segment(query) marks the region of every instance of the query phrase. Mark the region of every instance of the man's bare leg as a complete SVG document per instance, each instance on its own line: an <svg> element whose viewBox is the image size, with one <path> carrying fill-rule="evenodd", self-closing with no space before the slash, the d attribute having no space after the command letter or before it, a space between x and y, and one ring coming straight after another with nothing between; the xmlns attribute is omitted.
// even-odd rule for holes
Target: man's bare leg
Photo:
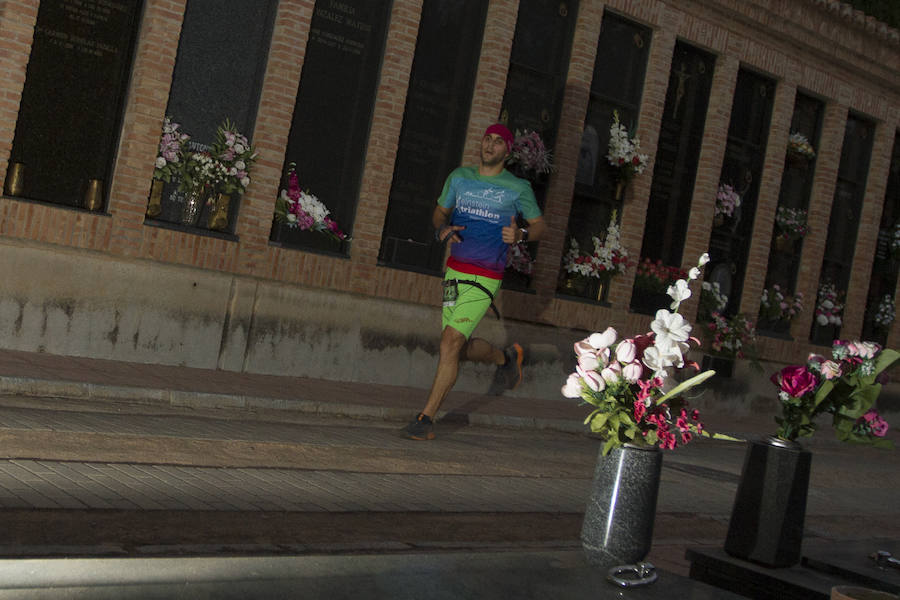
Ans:
<svg viewBox="0 0 900 600"><path fill-rule="evenodd" d="M503 365L506 359L503 351L485 340L478 338L471 338L464 346L461 353L461 359L466 361L487 363L499 365Z"/></svg>
<svg viewBox="0 0 900 600"><path fill-rule="evenodd" d="M450 326L446 326L442 333L439 352L439 360L436 372L426 405L422 413L433 418L447 394L454 385L458 375L459 363L463 349L466 345L466 339L464 335Z"/></svg>

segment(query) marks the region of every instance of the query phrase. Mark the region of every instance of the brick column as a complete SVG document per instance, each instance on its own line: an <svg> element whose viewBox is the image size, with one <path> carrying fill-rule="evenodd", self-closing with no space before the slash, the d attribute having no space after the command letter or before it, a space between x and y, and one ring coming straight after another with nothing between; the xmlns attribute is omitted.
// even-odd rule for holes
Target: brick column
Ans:
<svg viewBox="0 0 900 600"><path fill-rule="evenodd" d="M642 245L646 219L653 219L654 215L647 214L661 121L664 110L672 59L676 40L675 17L670 21L665 21L668 29L655 31L648 60L640 111L638 132L641 143L641 151L651 157L644 173L635 177L627 190L622 210L621 241L625 248L629 250L633 264L637 263ZM632 268L611 280L609 300L613 308L626 309L630 302L636 269Z"/></svg>
<svg viewBox="0 0 900 600"><path fill-rule="evenodd" d="M486 21L467 130L467 140L464 147L463 164L475 164L479 162L481 137L486 127L496 122L500 113L506 82L519 5L518 0L494 0L489 3L486 17Z"/></svg>
<svg viewBox="0 0 900 600"><path fill-rule="evenodd" d="M555 291L562 255L565 250L567 228L575 184L575 179L591 86L603 11L603 3L581 2L573 36L572 51L567 75L554 157L555 171L549 179L544 216L547 223L547 230L541 242L534 273L534 288L540 296L551 297Z"/></svg>
<svg viewBox="0 0 900 600"><path fill-rule="evenodd" d="M163 122L171 84L179 38L187 0L149 0L146 5L139 33L121 132L122 139L113 174L108 209L113 218L113 223L109 248L112 253L135 256L141 253L144 216Z"/></svg>
<svg viewBox="0 0 900 600"><path fill-rule="evenodd" d="M683 255L683 264L688 267L694 266L697 259L701 254L708 251L715 210L715 200L723 162L736 82L739 69L739 58L733 54L718 57L711 87L709 104L691 204L691 213L689 218ZM681 312L693 321L699 305L699 294L694 294L683 306Z"/></svg>
<svg viewBox="0 0 900 600"><path fill-rule="evenodd" d="M422 0L408 0L393 3L379 86L376 95L358 207L354 224L351 258L353 267L351 289L356 292L370 293L374 291L375 268L381 241L401 129L422 9Z"/></svg>
<svg viewBox="0 0 900 600"><path fill-rule="evenodd" d="M241 239L237 268L238 272L246 274L261 274L257 271L265 262L275 205L281 180L283 163L293 116L292 111L296 100L315 0L281 0L278 4L265 74L260 95L260 101L252 140L260 156L253 170L253 181L242 198L236 232Z"/></svg>
<svg viewBox="0 0 900 600"><path fill-rule="evenodd" d="M876 128L859 225L845 306L841 331L841 338L857 338L861 335L877 239L877 235L866 235L865 232L878 232L883 210L895 133L894 128L883 123L878 123Z"/></svg>
<svg viewBox="0 0 900 600"><path fill-rule="evenodd" d="M5 180L26 73L27 65L31 50L38 8L39 0L6 0L0 4L0 68L4 81L3 87L4 92L0 99L0 184ZM5 218L5 210L0 215L0 219Z"/></svg>
<svg viewBox="0 0 900 600"><path fill-rule="evenodd" d="M782 82L776 88L769 134L762 172L756 210L739 310L755 319L758 312L761 294L764 287L776 210L779 199L787 144L797 90L795 85Z"/></svg>
<svg viewBox="0 0 900 600"><path fill-rule="evenodd" d="M834 102L826 105L821 137L817 156L808 217L810 232L804 237L796 291L803 294L805 301L805 308L791 323L791 335L796 339L804 341L809 340L809 332L813 321L817 292L828 231L828 226L836 185L838 168L846 125L848 107L845 103Z"/></svg>

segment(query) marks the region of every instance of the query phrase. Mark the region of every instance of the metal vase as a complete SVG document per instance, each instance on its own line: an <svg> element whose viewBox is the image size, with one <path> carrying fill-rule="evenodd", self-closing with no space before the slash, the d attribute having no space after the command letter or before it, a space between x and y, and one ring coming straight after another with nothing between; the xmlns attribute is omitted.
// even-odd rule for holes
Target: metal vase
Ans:
<svg viewBox="0 0 900 600"><path fill-rule="evenodd" d="M790 567L800 561L811 461L811 453L796 443L769 437L764 440L749 442L741 477L736 494L724 548L732 556L771 567Z"/></svg>
<svg viewBox="0 0 900 600"><path fill-rule="evenodd" d="M162 212L161 201L161 197L164 185L163 181L153 179L146 213L147 216L153 218L157 216Z"/></svg>
<svg viewBox="0 0 900 600"><path fill-rule="evenodd" d="M185 196L185 202L182 209L181 222L183 225L196 226L204 201L201 190L195 189L191 189Z"/></svg>
<svg viewBox="0 0 900 600"><path fill-rule="evenodd" d="M612 450L608 455L598 454L590 497L585 513L581 535L582 546L587 560L592 564L600 566L612 566L635 563L645 558L651 547L662 463L662 453L657 447L647 448L626 446Z"/></svg>

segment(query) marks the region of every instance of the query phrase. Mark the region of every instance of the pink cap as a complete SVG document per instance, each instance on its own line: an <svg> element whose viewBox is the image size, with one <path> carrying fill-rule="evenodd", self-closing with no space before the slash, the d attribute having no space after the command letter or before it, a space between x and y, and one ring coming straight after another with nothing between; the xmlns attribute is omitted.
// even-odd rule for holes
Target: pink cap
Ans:
<svg viewBox="0 0 900 600"><path fill-rule="evenodd" d="M497 123L490 126L486 129L483 137L486 137L491 134L497 134L505 141L509 152L511 152L514 140L514 136L506 126Z"/></svg>

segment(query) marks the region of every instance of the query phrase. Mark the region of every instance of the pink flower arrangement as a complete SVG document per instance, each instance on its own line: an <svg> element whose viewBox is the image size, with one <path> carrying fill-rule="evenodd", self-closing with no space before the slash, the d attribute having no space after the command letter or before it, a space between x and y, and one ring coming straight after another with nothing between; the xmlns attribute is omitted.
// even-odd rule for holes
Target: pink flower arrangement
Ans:
<svg viewBox="0 0 900 600"><path fill-rule="evenodd" d="M691 410L681 394L712 376L715 371L703 371L680 383L676 383L669 370L689 368L699 371L698 364L686 362L684 356L692 342L699 343L691 334L691 325L678 311L681 302L691 296L688 281L678 280L667 292L672 299L671 311L660 308L651 324L651 332L617 341L618 333L611 327L575 343L576 367L562 388L564 397L582 400L595 407L585 420L593 432L605 439L603 454L626 443L641 446L658 446L663 449L674 449L679 443L687 445L696 435L711 436L704 428L697 410ZM692 281L699 277L700 269L709 259L704 253L697 268L691 269L689 276ZM711 437L726 438L716 434Z"/></svg>
<svg viewBox="0 0 900 600"><path fill-rule="evenodd" d="M155 163L153 178L165 182L171 182L173 177L183 169L185 147L190 139L189 135L180 130L180 125L172 121L171 117L166 116L164 120L162 134L160 138L157 157Z"/></svg>
<svg viewBox="0 0 900 600"><path fill-rule="evenodd" d="M507 165L518 165L526 174L530 172L538 175L550 173L553 169L550 152L537 132L526 129L523 133L517 130L510 155L507 159Z"/></svg>
<svg viewBox="0 0 900 600"><path fill-rule="evenodd" d="M506 267L525 275L531 275L533 271L534 262L531 256L526 243L522 242L511 244L507 253L507 262Z"/></svg>
<svg viewBox="0 0 900 600"><path fill-rule="evenodd" d="M889 427L873 407L881 388L880 375L900 358L896 351L882 348L874 342L867 342L835 340L832 347L831 359L815 354L810 355L805 365L793 365L785 367L772 375L771 380L779 390L782 412L776 419L778 426L777 437L794 442L798 437L811 436L816 429L816 417L830 413L838 439L887 447L893 444L883 439Z"/></svg>
<svg viewBox="0 0 900 600"><path fill-rule="evenodd" d="M246 137L237 131L236 126L227 118L217 129L216 139L211 148L211 153L222 166L225 174L221 183L221 191L228 194L245 191L250 182L250 169L257 159L258 155Z"/></svg>
<svg viewBox="0 0 900 600"><path fill-rule="evenodd" d="M739 314L729 318L719 312L712 312L711 316L712 320L706 324L711 348L714 353L732 359L741 359L753 354L752 349L756 339L756 330L752 321L743 314Z"/></svg>
<svg viewBox="0 0 900 600"><path fill-rule="evenodd" d="M722 215L726 217L731 217L736 208L740 206L741 202L740 196L731 185L720 182L716 197L715 208L715 216Z"/></svg>

